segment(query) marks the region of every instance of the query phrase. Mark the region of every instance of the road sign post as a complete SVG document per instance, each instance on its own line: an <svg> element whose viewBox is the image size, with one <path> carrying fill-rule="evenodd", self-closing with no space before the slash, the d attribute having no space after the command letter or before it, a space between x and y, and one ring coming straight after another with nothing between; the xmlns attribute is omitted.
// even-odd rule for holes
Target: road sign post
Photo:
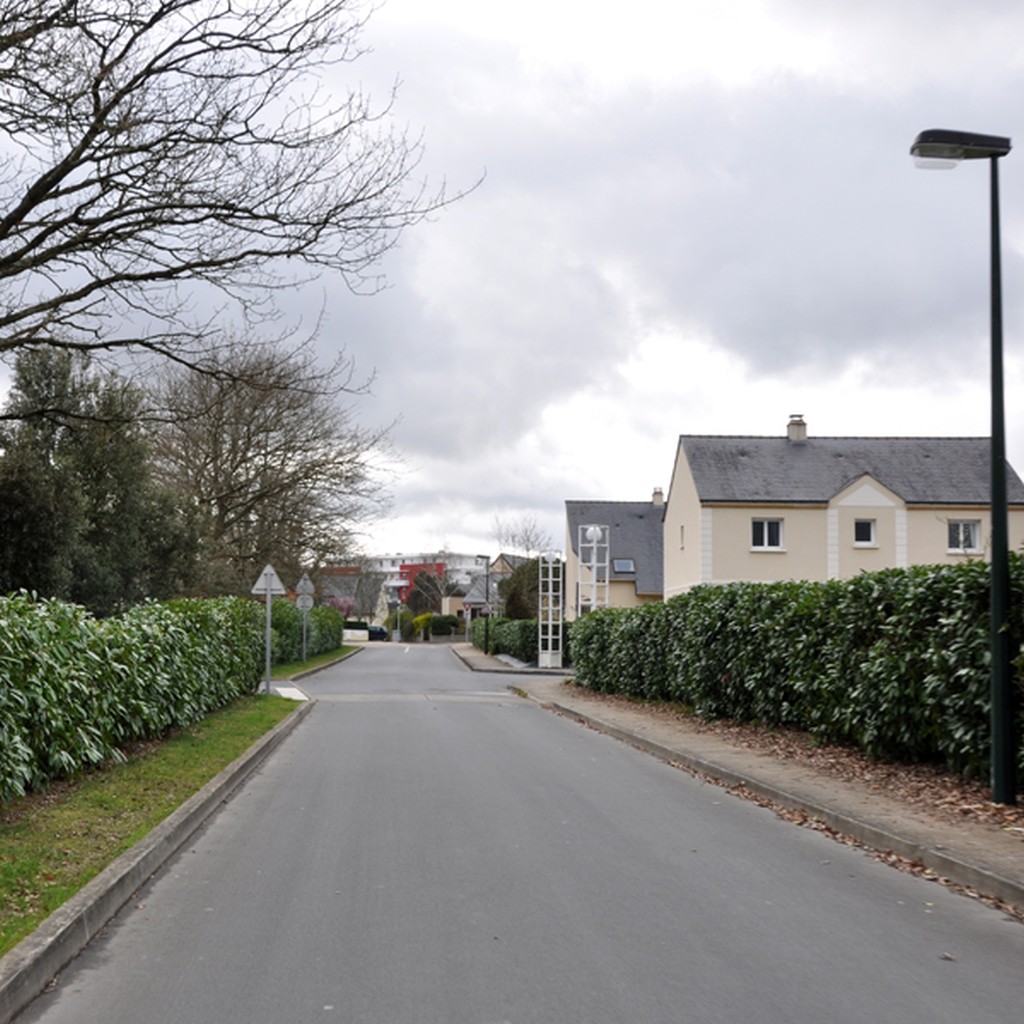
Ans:
<svg viewBox="0 0 1024 1024"><path fill-rule="evenodd" d="M266 693L270 694L271 670L272 601L273 596L283 596L286 591L274 568L268 563L253 587L251 592L256 596L264 596L266 604L265 649L265 687Z"/></svg>
<svg viewBox="0 0 1024 1024"><path fill-rule="evenodd" d="M308 613L314 604L313 594L315 593L315 586L309 578L307 573L304 573L296 586L296 605L302 614L302 662L307 661L307 635Z"/></svg>

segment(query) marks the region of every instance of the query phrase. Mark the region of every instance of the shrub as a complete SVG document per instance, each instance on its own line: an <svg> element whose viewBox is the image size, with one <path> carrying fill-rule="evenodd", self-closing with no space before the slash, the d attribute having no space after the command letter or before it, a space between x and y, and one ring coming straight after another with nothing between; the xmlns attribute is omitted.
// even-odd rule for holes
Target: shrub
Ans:
<svg viewBox="0 0 1024 1024"><path fill-rule="evenodd" d="M0 600L0 800L118 756L118 746L130 740L153 737L195 721L258 685L262 645L258 606L250 600L226 599L143 604L120 616L98 621L80 607L21 594Z"/></svg>
<svg viewBox="0 0 1024 1024"><path fill-rule="evenodd" d="M986 773L989 759L989 568L980 561L948 566L922 566L864 574L848 581L749 583L697 587L660 605L592 612L573 623L570 635L577 682L597 690L682 702L707 718L724 717L806 729L821 741L855 744L876 757L939 761L958 771ZM1024 633L1024 562L1011 556L1012 612L1010 627L1016 650ZM1018 702L1018 739L1024 740L1024 701ZM1019 695L1024 658L1015 661ZM1024 767L1024 741L1017 758Z"/></svg>
<svg viewBox="0 0 1024 1024"><path fill-rule="evenodd" d="M450 636L457 632L462 621L456 615L438 615L436 614L432 616L430 628L433 636Z"/></svg>

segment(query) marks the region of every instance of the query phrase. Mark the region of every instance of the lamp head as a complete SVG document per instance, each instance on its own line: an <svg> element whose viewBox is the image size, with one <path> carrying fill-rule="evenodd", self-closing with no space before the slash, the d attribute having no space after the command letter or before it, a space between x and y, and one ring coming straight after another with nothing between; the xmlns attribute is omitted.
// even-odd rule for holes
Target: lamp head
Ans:
<svg viewBox="0 0 1024 1024"><path fill-rule="evenodd" d="M947 129L929 129L919 133L910 150L918 166L930 168L945 168L954 167L961 161L967 159L979 159L1004 156L1010 152L1011 142L1009 138Z"/></svg>

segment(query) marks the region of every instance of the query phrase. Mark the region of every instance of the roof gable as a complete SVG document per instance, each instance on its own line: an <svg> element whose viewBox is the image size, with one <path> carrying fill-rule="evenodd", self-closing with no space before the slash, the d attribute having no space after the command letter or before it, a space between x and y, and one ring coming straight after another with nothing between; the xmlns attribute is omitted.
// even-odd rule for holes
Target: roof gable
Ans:
<svg viewBox="0 0 1024 1024"><path fill-rule="evenodd" d="M812 438L796 443L784 437L746 437L682 435L680 441L701 502L777 503L782 502L826 503L861 476L869 476L909 504L956 505L988 505L990 501L990 441L986 438ZM1013 503L1024 503L1024 485L1011 467L1007 467L1008 499Z"/></svg>

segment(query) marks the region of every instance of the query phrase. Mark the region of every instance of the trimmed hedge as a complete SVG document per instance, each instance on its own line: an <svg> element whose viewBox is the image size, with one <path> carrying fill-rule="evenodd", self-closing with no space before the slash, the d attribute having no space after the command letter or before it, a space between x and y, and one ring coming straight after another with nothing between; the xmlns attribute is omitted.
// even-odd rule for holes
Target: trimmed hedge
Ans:
<svg viewBox="0 0 1024 1024"><path fill-rule="evenodd" d="M539 659L539 633L537 620L511 620L491 617L489 631L485 625L485 618L473 619L470 626L470 641L472 645L491 654L508 654L526 663L536 663ZM571 643L575 628L582 620L563 623L562 643L563 664L569 666L571 658ZM485 633L489 642L489 649L485 650Z"/></svg>
<svg viewBox="0 0 1024 1024"><path fill-rule="evenodd" d="M943 762L953 771L987 774L989 759L989 571L986 563L968 562L952 566L922 566L861 575L849 581L750 583L698 587L663 604L593 612L573 624L573 657L577 682L599 691L686 704L702 716L790 726L811 732L818 740L856 745L873 756ZM1024 630L1024 562L1011 557L1012 643L1018 651ZM1017 701L1018 765L1024 769L1024 700ZM1016 661L1018 699L1022 695L1021 660Z"/></svg>
<svg viewBox="0 0 1024 1024"><path fill-rule="evenodd" d="M300 661L302 656L302 613L292 601L280 598L273 601L271 609L271 627L272 631L271 654L272 663L277 664ZM306 650L307 658L342 647L344 631L344 617L338 609L327 606L316 606L307 612L307 637ZM260 629L265 632L265 605L257 604Z"/></svg>
<svg viewBox="0 0 1024 1024"><path fill-rule="evenodd" d="M189 600L139 606L120 616L99 621L81 607L52 600L37 600L24 593L0 599L0 800L43 786L50 779L66 776L119 755L118 747L129 741L158 736L172 728L186 726L258 686L263 653L262 609L252 601L232 598L207 601Z"/></svg>
<svg viewBox="0 0 1024 1024"><path fill-rule="evenodd" d="M461 624L461 620L456 615L446 615L434 614L431 620L430 629L432 636L451 636L457 632Z"/></svg>

